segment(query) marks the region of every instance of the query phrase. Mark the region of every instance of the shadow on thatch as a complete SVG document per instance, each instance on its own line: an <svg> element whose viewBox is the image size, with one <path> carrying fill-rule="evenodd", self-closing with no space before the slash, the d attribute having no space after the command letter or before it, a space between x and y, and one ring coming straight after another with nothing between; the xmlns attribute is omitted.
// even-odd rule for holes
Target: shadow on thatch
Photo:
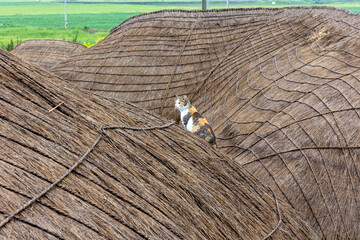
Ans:
<svg viewBox="0 0 360 240"><path fill-rule="evenodd" d="M175 124L128 103L108 100L70 89L58 78L39 68L33 67L7 52L0 50L0 116L0 144L2 148L0 155L0 236L4 238L98 239L260 239L268 234L277 239L317 239L316 234L291 208L240 166L215 150L204 142ZM123 126L114 128L103 126Z"/></svg>
<svg viewBox="0 0 360 240"><path fill-rule="evenodd" d="M328 238L357 238L360 233L360 176L360 143L360 70L360 16L341 9L312 7L308 8L261 9L243 9L211 11L163 11L137 16L114 28L107 38L82 55L71 58L59 65L54 72L82 88L110 98L126 100L139 105L170 119L176 119L178 113L173 110L175 94L188 94L194 104L213 125L222 152L243 165L265 183L271 185L279 196L304 215L318 232Z"/></svg>
<svg viewBox="0 0 360 240"><path fill-rule="evenodd" d="M42 67L46 69L50 69L60 62L65 60L69 57L73 55L78 54L87 49L84 45L77 43L67 41L57 40L37 39L32 40L27 40L20 43L15 48L11 53L23 59L32 64Z"/></svg>

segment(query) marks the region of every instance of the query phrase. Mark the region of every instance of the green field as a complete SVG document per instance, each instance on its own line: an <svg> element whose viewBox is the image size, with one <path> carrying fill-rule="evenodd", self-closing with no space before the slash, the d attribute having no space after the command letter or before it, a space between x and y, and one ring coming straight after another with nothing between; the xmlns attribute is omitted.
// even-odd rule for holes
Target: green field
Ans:
<svg viewBox="0 0 360 240"><path fill-rule="evenodd" d="M174 3L170 4L165 2L160 4L143 3L131 4L120 4L92 3L88 4L80 3L71 3L67 5L68 19L68 29L64 29L64 3L28 2L14 2L8 3L0 2L0 48L11 50L15 44L21 41L29 39L56 39L72 41L80 43L94 43L98 39L107 36L111 28L117 25L132 16L142 13L167 9L182 9L186 10L201 9L201 2L189 4ZM299 5L304 6L314 5L313 2L295 0L291 1L278 0L276 5L272 5L270 1L265 1L254 4L230 5L231 8L260 7L279 7ZM346 2L332 2L324 5L339 7L348 9L356 13L360 13L360 2ZM223 4L210 2L210 8L225 8L225 0Z"/></svg>

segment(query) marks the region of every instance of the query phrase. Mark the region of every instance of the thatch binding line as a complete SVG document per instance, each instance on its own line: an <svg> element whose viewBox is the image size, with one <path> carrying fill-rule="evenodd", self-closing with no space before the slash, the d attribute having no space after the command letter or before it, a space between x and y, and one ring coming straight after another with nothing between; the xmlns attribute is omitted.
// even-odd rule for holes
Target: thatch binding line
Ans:
<svg viewBox="0 0 360 240"><path fill-rule="evenodd" d="M0 220L5 219L51 185L52 189L40 197L0 228L0 237L12 238L105 239L213 239L219 238L238 239L259 239L270 234L272 238L289 239L317 239L316 233L291 208L240 166L232 161L192 134L174 124L131 104L102 98L76 91L65 84L58 78L39 68L34 67L7 53L0 50L0 124L0 144L4 147L0 154L0 203ZM64 173L71 171L63 180ZM99 131L103 125L106 131Z"/></svg>
<svg viewBox="0 0 360 240"><path fill-rule="evenodd" d="M15 218L15 216L24 210L37 201L59 183L73 171L77 166L83 162L83 161L87 156L95 147L100 140L101 139L101 135L99 135L96 139L92 145L78 161L71 167L60 177L41 192L35 196L29 201L21 207L11 214L1 222L0 223L0 229L3 227L13 219Z"/></svg>
<svg viewBox="0 0 360 240"><path fill-rule="evenodd" d="M275 199L276 208L278 213L279 219L278 223L276 225L273 230L264 237L261 239L263 240L267 239L272 236L279 227L282 222L282 218L280 210L277 196L275 192L270 188L269 189L273 195Z"/></svg>

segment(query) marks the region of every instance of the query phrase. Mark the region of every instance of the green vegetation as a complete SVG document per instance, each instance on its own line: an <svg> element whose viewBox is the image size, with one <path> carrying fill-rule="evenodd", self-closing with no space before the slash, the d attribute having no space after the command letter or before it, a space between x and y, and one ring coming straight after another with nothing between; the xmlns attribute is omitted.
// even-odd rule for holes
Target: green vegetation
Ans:
<svg viewBox="0 0 360 240"><path fill-rule="evenodd" d="M89 45L94 44L97 39L107 36L112 27L116 26L125 20L131 17L145 12L154 11L165 9L178 9L178 6L164 4L159 6L152 5L126 4L68 4L67 13L68 11L68 29L64 29L64 3L22 2L13 2L11 3L0 3L0 48L11 50L14 43L17 39L25 40L30 39L55 39L71 41L75 41L81 44L85 42ZM183 9L200 9L200 3L198 7L194 6L185 6L179 8Z"/></svg>
<svg viewBox="0 0 360 240"><path fill-rule="evenodd" d="M162 3L151 3L119 4L113 3L109 4L103 3L92 4L76 3L68 4L68 29L64 30L64 4L52 2L33 2L30 0L27 2L16 2L16 0L11 0L14 2L0 2L0 48L11 50L18 43L22 40L33 39L57 39L77 42L82 43L86 42L87 46L95 43L97 39L107 36L111 28L116 26L128 18L141 13L161 10L166 9L181 9L186 10L201 9L201 2L185 4L183 3L166 3L166 0ZM318 5L325 6L323 5L345 8L356 13L360 13L360 2L355 1L331 2L303 0L261 0L250 5L249 3L239 4L230 4L231 8L262 7L279 7L299 5L303 6ZM224 3L214 3L210 2L210 8L225 8L225 0ZM272 5L272 1L277 3Z"/></svg>
<svg viewBox="0 0 360 240"><path fill-rule="evenodd" d="M117 4L95 3L91 4L81 3L71 3L67 5L68 14L74 14L91 13L95 14L106 13L119 13L144 12L148 12L155 11L163 9L182 9L189 10L196 9L196 5L198 6L197 9L201 9L201 3L197 4L187 4L179 7L179 4L172 4L172 5L164 3L162 4ZM55 14L64 14L64 3L45 3L31 2L25 3L21 2L19 3L0 3L0 15L32 15Z"/></svg>

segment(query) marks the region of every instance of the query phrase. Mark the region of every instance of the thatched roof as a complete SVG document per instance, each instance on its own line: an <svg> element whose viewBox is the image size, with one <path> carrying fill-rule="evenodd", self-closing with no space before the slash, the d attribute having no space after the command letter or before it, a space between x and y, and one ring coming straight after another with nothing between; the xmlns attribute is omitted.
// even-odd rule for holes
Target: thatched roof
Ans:
<svg viewBox="0 0 360 240"><path fill-rule="evenodd" d="M276 239L317 239L316 234L289 205L278 199L276 195L240 166L215 150L205 142L171 122L125 102L107 100L70 89L58 78L39 68L34 67L5 51L0 51L0 113L1 117L0 142L2 149L0 155L0 237L18 239L23 238L96 239L261 239L269 234ZM118 126L113 128L105 126Z"/></svg>
<svg viewBox="0 0 360 240"><path fill-rule="evenodd" d="M77 43L66 41L59 40L39 39L32 40L27 40L22 42L16 46L12 53L17 56L25 60L30 63L40 66L46 69L50 69L54 67L58 63L65 60L70 56L80 53L86 49L84 45Z"/></svg>
<svg viewBox="0 0 360 240"><path fill-rule="evenodd" d="M80 56L71 58L59 65L55 72L80 87L111 98L130 101L170 119L177 119L177 113L173 109L175 94L188 94L195 106L212 123L221 151L243 165L265 183L271 185L279 196L304 215L318 232L329 239L340 237L357 238L360 233L360 215L360 195L359 191L360 177L360 123L360 83L360 44L360 16L347 11L333 8L314 8L258 9L240 9L208 11L163 11L137 16L114 28L107 38Z"/></svg>

